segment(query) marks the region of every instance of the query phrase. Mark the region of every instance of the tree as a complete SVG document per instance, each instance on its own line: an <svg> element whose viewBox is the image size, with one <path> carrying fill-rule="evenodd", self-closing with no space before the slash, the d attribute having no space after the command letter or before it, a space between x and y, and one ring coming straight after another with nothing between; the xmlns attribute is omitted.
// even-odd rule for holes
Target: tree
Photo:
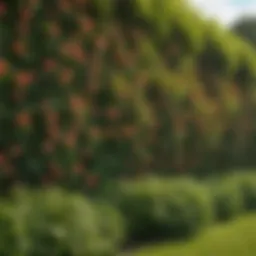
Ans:
<svg viewBox="0 0 256 256"><path fill-rule="evenodd" d="M256 47L256 17L254 16L243 16L233 23L231 30L239 36L243 38L245 40L252 44Z"/></svg>

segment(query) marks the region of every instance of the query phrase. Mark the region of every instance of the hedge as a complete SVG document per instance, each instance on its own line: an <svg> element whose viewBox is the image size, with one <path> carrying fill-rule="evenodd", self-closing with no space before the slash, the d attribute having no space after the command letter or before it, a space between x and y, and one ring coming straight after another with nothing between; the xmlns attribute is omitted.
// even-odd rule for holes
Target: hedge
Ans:
<svg viewBox="0 0 256 256"><path fill-rule="evenodd" d="M254 122L255 98L255 52L250 46L213 22L202 19L196 10L183 1L154 0L64 1L9 1L1 1L0 30L4 36L1 42L0 75L0 149L1 189L8 189L11 185L22 182L36 186L44 184L58 184L70 189L96 189L112 178L140 176L146 172L172 173L187 172L206 175L213 170L222 170L234 166L255 166L255 126Z"/></svg>
<svg viewBox="0 0 256 256"><path fill-rule="evenodd" d="M0 198L0 254L8 256L43 256L47 255L60 256L111 256L118 255L126 246L137 245L146 242L153 242L167 240L187 239L192 238L218 221L226 221L247 213L255 212L256 199L255 194L255 186L252 185L255 180L255 173L246 173L242 174L240 173L227 177L218 178L218 182L212 179L208 181L201 181L186 177L182 178L164 179L160 177L150 177L146 179L134 181L121 181L117 187L113 188L114 193L94 199L72 192L68 192L57 187L41 189L16 188L8 197Z"/></svg>
<svg viewBox="0 0 256 256"><path fill-rule="evenodd" d="M165 239L182 239L196 235L200 230L213 222L213 206L211 202L211 198L208 190L202 184L189 180L178 179L170 181L154 178L133 182L126 182L121 184L119 193L119 197L117 205L123 214L127 222L128 242L135 243L153 241L157 241Z"/></svg>
<svg viewBox="0 0 256 256"><path fill-rule="evenodd" d="M115 256L121 249L125 233L122 217L116 209L109 205L93 202L80 195L68 193L58 188L52 188L45 190L16 190L11 199L7 203L2 198L0 212L0 223L1 227L0 234L0 251L1 255L12 256L16 255L29 256L35 255L42 256L50 255L57 256L62 256L66 255L75 256L87 255L96 256Z"/></svg>

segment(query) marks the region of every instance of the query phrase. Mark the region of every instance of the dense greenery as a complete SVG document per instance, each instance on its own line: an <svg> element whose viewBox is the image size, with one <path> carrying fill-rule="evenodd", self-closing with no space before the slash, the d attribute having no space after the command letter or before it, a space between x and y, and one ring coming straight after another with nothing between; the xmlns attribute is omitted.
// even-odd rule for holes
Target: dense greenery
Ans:
<svg viewBox="0 0 256 256"><path fill-rule="evenodd" d="M79 256L83 255L98 256L115 256L120 248L124 237L124 233L123 220L120 214L111 206L92 202L82 196L67 193L59 189L54 188L40 191L16 190L11 201L6 202L2 200L0 211L0 223L1 227L0 234L0 254L8 256L44 256L48 255L57 256Z"/></svg>
<svg viewBox="0 0 256 256"><path fill-rule="evenodd" d="M0 193L5 196L0 201L0 254L7 256L115 256L124 244L136 241L187 238L195 235L214 221L231 219L242 213L256 211L256 184L255 171L248 175L241 171L230 178L228 170L234 167L256 166L256 124L255 120L256 100L256 54L253 47L211 21L204 21L185 0L51 0L1 0L0 5L0 130ZM219 172L228 174L217 181L212 178ZM158 178L143 178L150 173L158 174ZM87 196L77 194L71 190L86 192ZM170 178L170 174L178 174L185 177ZM202 175L200 182L195 175ZM94 197L88 198L90 191ZM25 185L24 189L16 188Z"/></svg>
<svg viewBox="0 0 256 256"><path fill-rule="evenodd" d="M2 188L21 181L35 185L57 183L69 188L95 188L109 179L126 176L136 176L153 171L160 173L192 172L202 174L207 174L234 166L255 166L255 95L256 53L247 44L212 22L202 20L195 10L182 0L117 0L101 1L93 0L69 1L65 0L57 1L32 1L1 1L0 24L1 40L0 79L0 161Z"/></svg>
<svg viewBox="0 0 256 256"><path fill-rule="evenodd" d="M170 239L180 239L189 238L197 234L208 226L216 222L231 220L247 212L255 212L256 192L256 178L255 174L247 173L242 175L238 172L228 177L200 181L189 178L166 179L150 178L137 181L131 181L120 184L118 195L115 199L116 204L125 218L127 223L127 241L137 243Z"/></svg>
<svg viewBox="0 0 256 256"><path fill-rule="evenodd" d="M197 182L188 180L161 180L154 178L144 180L121 185L121 190L119 196L119 207L130 224L128 232L133 241L140 242L140 241L161 240L167 237L176 239L193 236L197 232L211 223L213 219L213 209L208 190Z"/></svg>
<svg viewBox="0 0 256 256"><path fill-rule="evenodd" d="M251 44L252 44L253 47L256 47L256 34L255 30L256 20L254 16L243 16L238 19L232 24L231 31L239 36L244 40Z"/></svg>
<svg viewBox="0 0 256 256"><path fill-rule="evenodd" d="M243 211L244 207L243 194L239 185L235 182L229 178L225 178L223 179L219 179L215 180L213 184L211 184L211 191L213 198L214 207L217 220L224 220L230 219L239 215Z"/></svg>
<svg viewBox="0 0 256 256"><path fill-rule="evenodd" d="M172 180L155 178L151 177L143 180L122 182L115 188L115 192L111 196L89 199L81 195L65 191L59 188L33 189L16 188L9 197L0 199L0 254L7 256L43 256L47 255L58 256L116 256L124 248L128 246L163 240L189 239L203 232L206 228L220 220L231 220L246 213L256 212L256 186L250 186L256 182L256 176L251 174L236 174L228 178L219 179L219 183L213 182L209 185L209 181L198 181L189 178ZM225 189L218 190L223 183Z"/></svg>

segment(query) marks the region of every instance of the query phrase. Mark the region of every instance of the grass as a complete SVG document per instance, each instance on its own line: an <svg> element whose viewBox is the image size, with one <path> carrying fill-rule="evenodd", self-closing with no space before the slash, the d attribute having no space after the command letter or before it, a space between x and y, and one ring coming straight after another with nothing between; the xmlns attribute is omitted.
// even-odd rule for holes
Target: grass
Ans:
<svg viewBox="0 0 256 256"><path fill-rule="evenodd" d="M190 241L177 244L165 244L153 246L149 246L141 249L130 255L137 256L205 256L256 256L256 216L252 215L241 218L231 222L213 227L206 231L195 239Z"/></svg>

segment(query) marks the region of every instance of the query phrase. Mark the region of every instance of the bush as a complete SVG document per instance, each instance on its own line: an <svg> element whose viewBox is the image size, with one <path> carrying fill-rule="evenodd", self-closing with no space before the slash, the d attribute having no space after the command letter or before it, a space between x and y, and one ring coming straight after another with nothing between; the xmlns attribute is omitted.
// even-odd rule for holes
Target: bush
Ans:
<svg viewBox="0 0 256 256"><path fill-rule="evenodd" d="M18 209L13 209L15 208L11 205L7 203L2 201L0 204L0 255L10 256L19 255L24 255L23 253L25 252L26 246L26 240L21 220L22 215L19 215Z"/></svg>
<svg viewBox="0 0 256 256"><path fill-rule="evenodd" d="M244 207L247 211L255 211L256 209L256 176L254 173L250 172L245 173L241 172L234 175L234 177L232 178L239 188L242 194L243 199Z"/></svg>
<svg viewBox="0 0 256 256"><path fill-rule="evenodd" d="M152 178L132 183L126 183L121 185L121 191L119 201L119 205L127 220L129 239L132 241L146 241L170 238L176 239L185 238L196 234L199 230L210 222L212 218L212 212L210 200L206 189L193 181L187 180L183 180L163 181Z"/></svg>
<svg viewBox="0 0 256 256"><path fill-rule="evenodd" d="M215 180L211 185L210 183L210 188L212 195L213 202L215 214L215 219L219 221L225 221L233 218L239 215L243 210L243 199L241 191L237 183L233 180L225 177L225 178Z"/></svg>
<svg viewBox="0 0 256 256"><path fill-rule="evenodd" d="M108 204L104 202L99 202L101 203L95 203L94 208L95 206L98 226L100 243L102 246L102 252L105 256L110 255L117 255L117 249L118 249L123 245L125 236L124 224L124 220L120 213L113 207Z"/></svg>
<svg viewBox="0 0 256 256"><path fill-rule="evenodd" d="M245 208L250 211L253 210L253 211L256 210L256 176L254 175L249 175L246 177L242 178L241 183Z"/></svg>
<svg viewBox="0 0 256 256"><path fill-rule="evenodd" d="M14 194L13 199L12 206L5 207L1 207L0 212L0 221L1 225L0 238L0 250L1 255L12 256L16 255L29 256L44 256L48 255L57 256L78 256L82 255L99 256L114 256L119 248L123 234L121 218L113 207L100 204L96 206L81 195L71 194L56 188L35 191L33 190L19 190Z"/></svg>

